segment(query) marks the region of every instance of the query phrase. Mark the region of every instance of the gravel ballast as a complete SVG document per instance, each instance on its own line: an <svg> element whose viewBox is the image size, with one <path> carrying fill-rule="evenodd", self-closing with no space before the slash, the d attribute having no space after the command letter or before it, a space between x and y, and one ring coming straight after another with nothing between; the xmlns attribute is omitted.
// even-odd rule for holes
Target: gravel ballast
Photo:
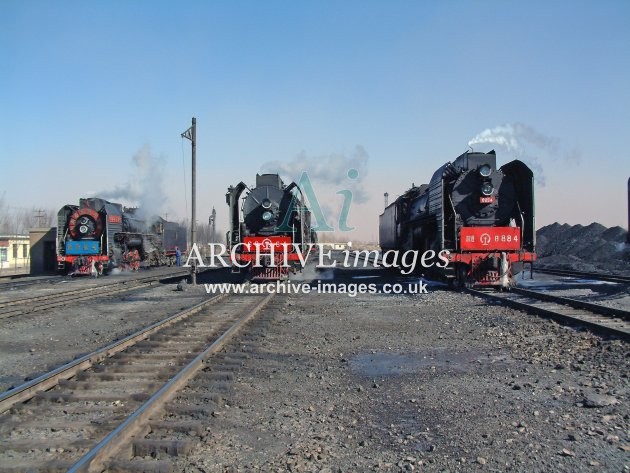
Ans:
<svg viewBox="0 0 630 473"><path fill-rule="evenodd" d="M294 295L277 297L266 310L276 311L273 323L237 376L231 396L211 420L209 434L192 456L178 461L178 471L278 471L331 472L344 471L623 471L629 467L627 345L620 340L606 339L498 305L460 293L432 290L428 294L412 296L362 295L353 298L343 295Z"/></svg>

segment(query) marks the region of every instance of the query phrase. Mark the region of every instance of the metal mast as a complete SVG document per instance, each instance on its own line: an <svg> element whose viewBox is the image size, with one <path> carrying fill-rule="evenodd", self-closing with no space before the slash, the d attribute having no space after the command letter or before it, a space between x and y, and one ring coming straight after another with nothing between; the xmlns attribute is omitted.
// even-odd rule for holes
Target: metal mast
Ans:
<svg viewBox="0 0 630 473"><path fill-rule="evenodd" d="M196 242L196 118L192 117L192 126L181 135L182 137L190 140L192 148L192 172L191 203L192 212L191 221L191 249ZM196 284L196 259L193 258L191 268L191 282L194 287Z"/></svg>
<svg viewBox="0 0 630 473"><path fill-rule="evenodd" d="M211 214L209 218L209 222L211 230L211 242L215 243L216 219L216 211L214 207L213 208Z"/></svg>

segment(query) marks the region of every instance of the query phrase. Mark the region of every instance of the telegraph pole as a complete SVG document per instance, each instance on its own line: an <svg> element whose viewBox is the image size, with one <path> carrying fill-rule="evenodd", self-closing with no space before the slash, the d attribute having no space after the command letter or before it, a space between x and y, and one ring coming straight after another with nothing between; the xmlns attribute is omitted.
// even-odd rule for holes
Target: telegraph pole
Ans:
<svg viewBox="0 0 630 473"><path fill-rule="evenodd" d="M40 209L36 211L35 218L36 218L38 223L37 225L41 228L41 220L45 217L44 212L42 209Z"/></svg>
<svg viewBox="0 0 630 473"><path fill-rule="evenodd" d="M192 211L191 222L191 248L196 242L196 118L192 117L192 126L185 132L181 134L181 136L190 140L192 148L192 171L191 204ZM191 269L191 282L194 287L196 284L196 260L193 258Z"/></svg>
<svg viewBox="0 0 630 473"><path fill-rule="evenodd" d="M216 220L216 211L214 207L213 208L211 214L209 218L209 222L211 229L211 240L214 244L215 240Z"/></svg>

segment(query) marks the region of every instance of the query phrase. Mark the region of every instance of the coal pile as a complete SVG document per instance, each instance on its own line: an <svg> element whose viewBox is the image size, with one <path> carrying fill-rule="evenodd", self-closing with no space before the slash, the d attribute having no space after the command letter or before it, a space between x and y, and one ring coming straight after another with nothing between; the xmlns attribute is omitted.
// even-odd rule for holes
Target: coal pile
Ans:
<svg viewBox="0 0 630 473"><path fill-rule="evenodd" d="M598 223L592 223L588 226L553 223L538 230L536 244L537 261L536 266L541 268L548 267L570 270L591 272L603 271L618 274L630 275L630 245L626 244L627 231L619 226L608 228Z"/></svg>

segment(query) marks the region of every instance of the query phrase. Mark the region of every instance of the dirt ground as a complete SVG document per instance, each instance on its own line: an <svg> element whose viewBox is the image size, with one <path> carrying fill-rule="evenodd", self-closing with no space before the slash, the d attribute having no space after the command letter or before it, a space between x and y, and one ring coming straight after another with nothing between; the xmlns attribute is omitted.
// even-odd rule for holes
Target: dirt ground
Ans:
<svg viewBox="0 0 630 473"><path fill-rule="evenodd" d="M275 312L274 322L236 378L230 398L211 421L209 436L200 444L193 457L178 462L178 470L191 472L278 471L304 472L397 471L629 471L628 348L624 342L583 332L465 295L431 288L427 294L409 296L377 295L294 295L277 297L266 310Z"/></svg>

